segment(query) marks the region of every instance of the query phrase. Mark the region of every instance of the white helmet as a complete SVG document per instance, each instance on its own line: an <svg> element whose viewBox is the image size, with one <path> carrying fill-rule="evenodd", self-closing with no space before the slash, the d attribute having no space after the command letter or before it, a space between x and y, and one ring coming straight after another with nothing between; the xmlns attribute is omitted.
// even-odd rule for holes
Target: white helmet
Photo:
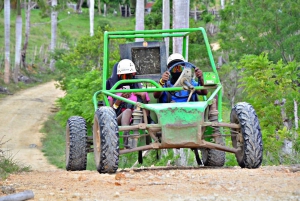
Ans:
<svg viewBox="0 0 300 201"><path fill-rule="evenodd" d="M174 53L172 54L168 57L167 64L168 67L172 66L169 64L174 64L176 62L184 62L185 60L183 56L181 54L177 53Z"/></svg>
<svg viewBox="0 0 300 201"><path fill-rule="evenodd" d="M136 73L136 69L134 64L131 60L127 59L124 59L120 61L117 67L117 72L118 76L119 74L123 74Z"/></svg>

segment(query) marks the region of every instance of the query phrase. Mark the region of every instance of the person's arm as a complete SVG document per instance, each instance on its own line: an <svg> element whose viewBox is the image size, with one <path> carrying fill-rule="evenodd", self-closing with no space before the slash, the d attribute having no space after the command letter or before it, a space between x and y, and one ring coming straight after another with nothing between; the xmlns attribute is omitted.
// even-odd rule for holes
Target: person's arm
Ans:
<svg viewBox="0 0 300 201"><path fill-rule="evenodd" d="M203 74L201 70L197 67L195 69L195 74L199 81L201 86L204 86ZM196 90L196 93L199 95L207 95L208 93L209 92L205 89L201 90Z"/></svg>
<svg viewBox="0 0 300 201"><path fill-rule="evenodd" d="M163 73L162 77L159 82L159 83L162 87L169 79L170 73L171 72L167 71ZM163 92L155 92L153 93L154 97L155 98L157 99L161 97L162 93Z"/></svg>
<svg viewBox="0 0 300 201"><path fill-rule="evenodd" d="M122 102L122 101L118 99L119 100L113 101L113 99L109 99L110 106L115 109L117 109L120 105ZM123 93L118 96L120 96L125 98L129 98L130 97L130 93Z"/></svg>

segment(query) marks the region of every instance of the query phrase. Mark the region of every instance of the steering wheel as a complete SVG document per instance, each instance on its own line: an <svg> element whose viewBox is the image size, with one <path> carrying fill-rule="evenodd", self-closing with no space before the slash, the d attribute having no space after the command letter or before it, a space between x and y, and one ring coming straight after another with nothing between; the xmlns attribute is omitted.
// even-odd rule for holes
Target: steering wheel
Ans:
<svg viewBox="0 0 300 201"><path fill-rule="evenodd" d="M176 82L173 86L173 87L177 87L181 86L186 90L188 90L192 92L194 91L194 86L195 85L191 84L192 76L192 68L196 69L195 68L197 67L193 64L188 62L178 62L174 64L167 70L171 73L172 70L175 66L182 65L184 68ZM170 92L172 95L181 98L186 98L190 96L191 95L181 96L177 95L176 92Z"/></svg>

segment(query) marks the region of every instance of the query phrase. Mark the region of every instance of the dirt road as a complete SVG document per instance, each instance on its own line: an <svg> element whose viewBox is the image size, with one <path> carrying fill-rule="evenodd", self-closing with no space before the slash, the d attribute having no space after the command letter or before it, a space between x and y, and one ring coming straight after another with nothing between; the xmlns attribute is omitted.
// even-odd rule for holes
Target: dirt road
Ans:
<svg viewBox="0 0 300 201"><path fill-rule="evenodd" d="M43 123L51 112L50 111L51 107L53 107L54 101L59 97L64 96L63 92L55 88L55 82L50 82L36 87L34 87L7 97L0 101L0 111L1 109L0 118L0 138L4 136L3 141L10 140L4 145L4 149L8 151L6 152L19 162L31 166L33 170L53 170L58 168L48 164L45 158L40 150L42 146L40 139L41 139L42 135L39 131Z"/></svg>
<svg viewBox="0 0 300 201"><path fill-rule="evenodd" d="M120 170L115 174L111 175L105 174L100 174L96 171L68 172L64 170L60 170L49 164L40 150L41 146L40 138L42 134L38 131L46 118L50 113L50 109L56 98L64 94L55 88L53 82L38 86L8 97L0 101L0 137L5 135L5 139L11 139L6 145L6 149L10 149L15 159L31 166L33 171L28 173L14 174L4 181L0 181L0 198L5 195L1 190L5 187L12 187L17 192L31 189L34 193L34 200L42 201L79 200L89 201L102 200L183 200L187 201L200 200L252 200L300 200L300 166L287 167L281 166L263 167L253 170L243 169L239 167L221 168L208 168L202 167L191 169L170 167L163 169L156 168L129 170Z"/></svg>

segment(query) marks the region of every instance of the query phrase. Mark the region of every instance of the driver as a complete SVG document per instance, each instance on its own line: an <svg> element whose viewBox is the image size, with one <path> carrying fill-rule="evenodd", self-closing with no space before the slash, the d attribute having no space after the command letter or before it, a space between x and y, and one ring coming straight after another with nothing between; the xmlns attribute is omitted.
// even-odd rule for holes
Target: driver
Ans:
<svg viewBox="0 0 300 201"><path fill-rule="evenodd" d="M161 92L154 92L154 98L159 99L161 103L179 102L187 102L188 98L189 91L183 90L175 93L165 92L167 91ZM170 71L172 72L167 71L163 73L162 77L159 82L160 85L165 88L172 87L176 82L180 76L184 68L185 67L181 65L177 65ZM218 117L217 96L213 99L213 103L210 107L209 118L211 122L218 122ZM175 54L170 55L167 61L167 67L168 69L175 64L181 62L185 61L182 55L178 53L173 53ZM195 69L195 74L199 81L199 83L192 79L191 83L195 86L203 86L204 84L202 71L197 67ZM225 145L225 144L218 127L213 127L213 135L214 139L217 144ZM207 95L207 90L196 90L196 93L193 94L193 96L202 95ZM171 79L169 79L171 74ZM194 99L195 101L198 99Z"/></svg>
<svg viewBox="0 0 300 201"><path fill-rule="evenodd" d="M154 92L154 96L155 98L161 100L159 101L163 103L174 102L187 102L189 93L189 91L183 90L175 93L165 92ZM173 86L176 82L180 76L182 71L183 71L184 67L183 65L176 65L171 71L171 72L167 71L163 73L162 77L159 82L160 85L165 88L173 87ZM184 62L185 61L182 55L178 53L174 53L168 57L167 63L167 67L168 69L175 64L180 62ZM204 81L203 80L203 75L201 70L197 67L195 69L195 74L199 81L200 86L203 86ZM207 90L196 90L197 95L207 95ZM195 85L193 86L198 86L198 83L194 80L192 80L191 84ZM195 99L196 94L193 94L192 99L196 100ZM170 80L170 76L171 74L171 78Z"/></svg>

